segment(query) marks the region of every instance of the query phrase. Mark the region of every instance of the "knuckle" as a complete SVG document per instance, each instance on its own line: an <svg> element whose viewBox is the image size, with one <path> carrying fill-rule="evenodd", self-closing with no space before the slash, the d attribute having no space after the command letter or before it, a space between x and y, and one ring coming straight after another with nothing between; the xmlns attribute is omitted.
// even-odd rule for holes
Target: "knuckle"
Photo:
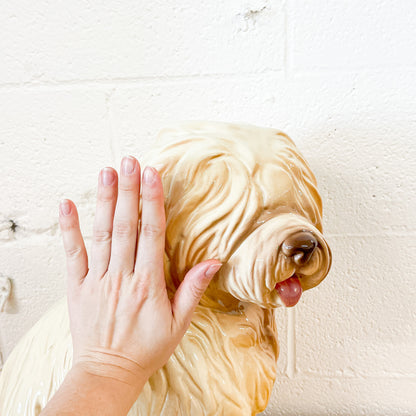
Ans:
<svg viewBox="0 0 416 416"><path fill-rule="evenodd" d="M152 271L151 267L147 267L147 265L140 267L140 271L136 271L135 274L137 282L137 286L139 289L142 285L146 285L150 282L152 275Z"/></svg>
<svg viewBox="0 0 416 416"><path fill-rule="evenodd" d="M105 191L101 190L103 191L98 192L97 198L99 202L106 204L109 203L113 202L115 198L115 196L114 192L110 191L110 192Z"/></svg>
<svg viewBox="0 0 416 416"><path fill-rule="evenodd" d="M99 243L103 243L111 241L112 235L112 231L98 230L94 230L93 235L94 242Z"/></svg>
<svg viewBox="0 0 416 416"><path fill-rule="evenodd" d="M66 254L68 258L72 259L77 258L80 256L81 256L82 252L83 251L81 247L74 247L70 248L67 248L66 250Z"/></svg>
<svg viewBox="0 0 416 416"><path fill-rule="evenodd" d="M119 188L120 191L128 193L137 192L137 185L133 182L126 182L124 181L120 183Z"/></svg>
<svg viewBox="0 0 416 416"><path fill-rule="evenodd" d="M143 301L147 299L148 299L150 290L150 281L147 277L142 275L138 280L137 283L135 293L136 291L136 296L139 300Z"/></svg>
<svg viewBox="0 0 416 416"><path fill-rule="evenodd" d="M148 224L142 224L141 229L143 236L147 238L154 239L161 237L164 235L164 228L158 225Z"/></svg>
<svg viewBox="0 0 416 416"><path fill-rule="evenodd" d="M76 221L71 221L65 222L67 221L61 221L60 223L61 229L63 232L67 232L78 229L79 225L80 224Z"/></svg>
<svg viewBox="0 0 416 416"><path fill-rule="evenodd" d="M132 222L128 221L123 221L119 220L114 222L113 229L113 236L118 239L125 239L131 237L136 231L136 227Z"/></svg>
<svg viewBox="0 0 416 416"><path fill-rule="evenodd" d="M139 279L143 279L145 281L149 282L154 280L155 273L158 273L160 269L160 264L154 261L149 260L145 262L140 265L140 270L138 273Z"/></svg>
<svg viewBox="0 0 416 416"><path fill-rule="evenodd" d="M145 187L147 188L143 188L142 194L142 198L147 201L157 201L162 199L162 194L160 190L156 187Z"/></svg>
<svg viewBox="0 0 416 416"><path fill-rule="evenodd" d="M84 283L83 284L83 292L88 295L96 295L97 291L97 288L95 284L94 284L95 282L90 279L85 279ZM95 277L99 278L96 276L95 276Z"/></svg>
<svg viewBox="0 0 416 416"><path fill-rule="evenodd" d="M190 287L190 291L192 296L195 300L199 301L205 291L203 287L197 285L193 285Z"/></svg>

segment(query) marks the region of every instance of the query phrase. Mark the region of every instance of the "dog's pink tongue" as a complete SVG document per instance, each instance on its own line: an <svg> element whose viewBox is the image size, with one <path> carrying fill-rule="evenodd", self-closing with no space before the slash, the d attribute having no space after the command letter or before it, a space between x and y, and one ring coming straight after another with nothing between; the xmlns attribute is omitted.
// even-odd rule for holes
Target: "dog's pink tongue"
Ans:
<svg viewBox="0 0 416 416"><path fill-rule="evenodd" d="M277 290L282 301L286 307L291 307L297 304L302 294L302 290L300 282L298 277L294 276L281 282L277 283L275 289Z"/></svg>

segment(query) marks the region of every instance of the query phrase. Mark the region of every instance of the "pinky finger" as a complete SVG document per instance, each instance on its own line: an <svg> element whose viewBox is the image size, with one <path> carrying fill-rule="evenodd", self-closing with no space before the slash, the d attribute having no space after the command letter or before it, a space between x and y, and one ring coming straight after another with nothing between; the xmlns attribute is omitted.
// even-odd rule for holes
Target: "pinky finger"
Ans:
<svg viewBox="0 0 416 416"><path fill-rule="evenodd" d="M61 201L59 209L60 212L59 219L60 226L63 239L63 243L66 256L68 283L68 289L71 290L80 285L88 272L88 258L83 238L80 230L78 214L75 204L71 201L67 199Z"/></svg>

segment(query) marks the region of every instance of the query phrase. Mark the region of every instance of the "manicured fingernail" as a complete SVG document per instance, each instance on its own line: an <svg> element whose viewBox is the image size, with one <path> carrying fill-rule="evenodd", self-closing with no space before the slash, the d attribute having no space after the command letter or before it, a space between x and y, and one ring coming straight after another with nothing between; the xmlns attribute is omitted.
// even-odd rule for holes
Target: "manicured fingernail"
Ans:
<svg viewBox="0 0 416 416"><path fill-rule="evenodd" d="M146 167L143 174L143 182L149 185L153 183L154 179L154 173L152 168L150 167Z"/></svg>
<svg viewBox="0 0 416 416"><path fill-rule="evenodd" d="M131 156L126 156L128 157L124 157L122 163L122 171L124 175L130 175L134 173L136 165L136 163L135 159Z"/></svg>
<svg viewBox="0 0 416 416"><path fill-rule="evenodd" d="M115 180L115 176L113 170L109 168L104 168L102 171L102 181L105 186L109 186L113 184Z"/></svg>
<svg viewBox="0 0 416 416"><path fill-rule="evenodd" d="M71 211L71 207L68 200L67 199L63 199L60 203L60 205L61 211L63 215L67 216L69 215Z"/></svg>
<svg viewBox="0 0 416 416"><path fill-rule="evenodd" d="M210 278L214 276L218 271L221 268L222 264L216 264L212 265L206 270L205 275L206 276Z"/></svg>

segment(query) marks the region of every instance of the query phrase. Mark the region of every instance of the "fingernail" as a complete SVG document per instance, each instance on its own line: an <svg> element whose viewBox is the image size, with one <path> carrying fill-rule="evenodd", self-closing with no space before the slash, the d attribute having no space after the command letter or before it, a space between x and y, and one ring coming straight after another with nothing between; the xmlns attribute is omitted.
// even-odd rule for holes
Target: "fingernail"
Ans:
<svg viewBox="0 0 416 416"><path fill-rule="evenodd" d="M149 185L154 182L154 173L151 167L146 167L143 174L143 182Z"/></svg>
<svg viewBox="0 0 416 416"><path fill-rule="evenodd" d="M109 168L104 168L102 171L102 179L103 185L108 186L112 185L113 184L115 180L115 176L113 170Z"/></svg>
<svg viewBox="0 0 416 416"><path fill-rule="evenodd" d="M130 175L135 172L136 163L135 159L131 156L126 156L128 157L124 157L122 163L122 171L124 175Z"/></svg>
<svg viewBox="0 0 416 416"><path fill-rule="evenodd" d="M221 264L216 264L212 265L206 270L205 275L206 276L210 278L214 276L221 267L223 265L220 263Z"/></svg>
<svg viewBox="0 0 416 416"><path fill-rule="evenodd" d="M68 200L67 199L63 199L60 203L60 208L63 215L67 216L69 215L71 211L71 207Z"/></svg>

